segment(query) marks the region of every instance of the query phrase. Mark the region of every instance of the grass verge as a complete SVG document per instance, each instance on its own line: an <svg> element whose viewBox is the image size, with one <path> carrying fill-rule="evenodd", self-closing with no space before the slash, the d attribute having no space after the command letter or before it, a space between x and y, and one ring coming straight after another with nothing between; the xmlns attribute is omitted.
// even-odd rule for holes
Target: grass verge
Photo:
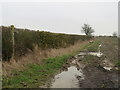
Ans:
<svg viewBox="0 0 120 90"><path fill-rule="evenodd" d="M68 58L72 55L64 55L61 57L49 58L45 60L44 64L40 65L34 64L30 64L26 66L26 70L22 71L14 70L13 73L13 77L6 78L6 76L3 80L3 86L4 84L3 88L11 88L15 87L13 88L28 87L37 87L44 84L42 83L46 80L58 70L60 69L67 59Z"/></svg>
<svg viewBox="0 0 120 90"><path fill-rule="evenodd" d="M27 87L31 88L35 88L40 86L44 84L47 79L48 79L56 73L62 66L67 60L70 57L75 55L80 51L78 50L74 51L71 54L65 55L58 57L45 59L42 65L36 64L29 64L27 65L25 70L23 71L14 70L11 72L13 72L11 76L9 77L3 77L3 88L29 88Z"/></svg>
<svg viewBox="0 0 120 90"><path fill-rule="evenodd" d="M101 41L97 40L93 41L95 42L90 43L87 45L82 49L83 51L94 52L98 52L99 48L99 46L101 43ZM91 65L98 66L99 65L98 60L99 60L98 57L92 55L88 55L84 57L83 60L82 60L85 65Z"/></svg>
<svg viewBox="0 0 120 90"><path fill-rule="evenodd" d="M9 77L3 77L3 88L35 88L40 86L44 84L46 80L47 80L51 77L54 76L54 75L62 66L67 60L70 57L75 55L82 49L83 49L88 46L94 43L91 43L87 45L79 50L74 51L70 54L65 55L58 57L45 59L42 65L36 64L29 64L25 66L27 68L23 71L14 70L11 72L13 72L11 76Z"/></svg>
<svg viewBox="0 0 120 90"><path fill-rule="evenodd" d="M93 41L95 42L90 43L80 50L82 51L87 50L85 51L94 52L98 52L99 48L98 50L100 43L101 45L101 41L97 40Z"/></svg>
<svg viewBox="0 0 120 90"><path fill-rule="evenodd" d="M98 40L95 41L86 47L85 46L86 51L97 52L98 52L98 48L101 42Z"/></svg>

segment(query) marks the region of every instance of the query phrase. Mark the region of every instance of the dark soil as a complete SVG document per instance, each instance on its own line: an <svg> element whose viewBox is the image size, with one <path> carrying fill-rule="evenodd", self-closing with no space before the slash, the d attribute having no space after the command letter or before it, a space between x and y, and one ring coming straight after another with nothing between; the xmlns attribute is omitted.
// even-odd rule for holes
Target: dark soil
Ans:
<svg viewBox="0 0 120 90"><path fill-rule="evenodd" d="M101 51L103 54L103 56L99 58L100 57L94 56L91 57L87 56L78 56L72 57L68 59L66 64L63 65L63 68L62 68L60 73L64 71L67 71L69 66L73 65L77 67L75 68L79 69L77 70L81 69L83 73L84 77L84 79L81 79L81 76L77 76L77 78L79 81L78 83L80 88L116 88L120 87L119 82L118 84L118 80L120 80L120 77L117 76L120 76L120 74L116 68L115 70L118 55L117 54L118 51L117 50L118 47L117 46L118 42L117 44L117 39L115 38L98 38L98 39L103 42L102 43ZM108 70L104 68L106 66L110 66L113 68L110 70ZM107 63L103 64L105 60L107 61L105 62ZM74 61L75 61L75 63L71 63ZM113 54L112 51L109 50L113 50Z"/></svg>
<svg viewBox="0 0 120 90"><path fill-rule="evenodd" d="M118 86L118 73L117 72L109 71L108 71L101 67L97 67L89 65L87 66L83 69L83 70L85 77L85 79L81 81L80 82L80 87L84 88L88 87L86 88L117 88Z"/></svg>
<svg viewBox="0 0 120 90"><path fill-rule="evenodd" d="M119 85L118 80L120 80L120 73L118 72L119 71L114 69L116 65L116 63L118 60L118 42L117 38L104 37L102 38L98 38L102 43L101 51L104 55L99 59L96 58L91 64L87 65L86 66L83 70L85 77L85 79L81 81L80 82L80 87L85 88L116 88L120 87L120 83ZM103 62L106 59L108 63L106 63L106 65L110 65L108 64L111 63L113 64L113 69L111 70L110 71L103 68L104 67Z"/></svg>

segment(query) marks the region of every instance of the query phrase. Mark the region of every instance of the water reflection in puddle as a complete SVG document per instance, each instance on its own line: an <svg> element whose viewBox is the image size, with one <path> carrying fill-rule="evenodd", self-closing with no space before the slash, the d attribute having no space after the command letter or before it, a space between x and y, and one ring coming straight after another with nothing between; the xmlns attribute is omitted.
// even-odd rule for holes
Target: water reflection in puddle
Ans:
<svg viewBox="0 0 120 90"><path fill-rule="evenodd" d="M68 71L64 71L61 73L55 76L55 78L52 84L51 88L79 88L79 80L76 78L80 77L80 79L84 79L84 77L82 71L83 70L76 70L78 69L74 66L72 66L68 68Z"/></svg>
<svg viewBox="0 0 120 90"><path fill-rule="evenodd" d="M74 66L72 66L68 68L68 71L64 71L59 74L55 76L54 81L52 83L51 88L80 88L79 83L80 80L84 79L84 76L82 72L82 69L79 69L79 70ZM72 62L73 65L77 64L78 61L77 58L80 57L82 58L87 55L91 55L95 56L100 57L104 54L99 51L100 52L88 52L82 51L77 55L76 55L74 60Z"/></svg>
<svg viewBox="0 0 120 90"><path fill-rule="evenodd" d="M84 58L84 56L89 55L98 56L96 57L100 57L104 54L100 52L100 50L97 52L92 52L86 51L82 51L77 55L74 57L74 60L72 60L71 66L66 69L68 71L63 71L55 76L54 79L53 78L49 85L50 88L80 88L79 81L84 79L84 77L81 66L82 66L78 61L82 58ZM79 69L77 67L78 65Z"/></svg>

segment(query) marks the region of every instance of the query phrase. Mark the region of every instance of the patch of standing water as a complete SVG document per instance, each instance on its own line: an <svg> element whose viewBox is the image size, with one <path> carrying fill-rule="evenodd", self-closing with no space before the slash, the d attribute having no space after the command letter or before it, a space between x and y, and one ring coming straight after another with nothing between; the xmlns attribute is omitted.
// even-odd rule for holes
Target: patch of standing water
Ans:
<svg viewBox="0 0 120 90"><path fill-rule="evenodd" d="M80 53L76 56L74 57L81 56L82 57L83 55L83 57L87 55L91 55L95 56L100 57L104 54L100 52L100 48L102 45L101 43L98 48L99 51L97 52L85 51L80 51Z"/></svg>
<svg viewBox="0 0 120 90"><path fill-rule="evenodd" d="M54 81L52 84L51 88L80 88L79 85L79 79L78 81L77 77L80 77L81 80L85 78L84 77L82 71L83 70L79 70L74 66L72 66L68 68L68 71L64 71L61 73L55 76Z"/></svg>
<svg viewBox="0 0 120 90"><path fill-rule="evenodd" d="M108 66L104 67L103 68L110 71L112 68L113 67L106 67Z"/></svg>
<svg viewBox="0 0 120 90"><path fill-rule="evenodd" d="M79 81L84 79L84 77L81 66L82 66L79 62L78 63L79 59L84 58L84 56L89 55L98 56L96 57L100 57L104 54L100 52L100 49L101 45L99 45L99 51L97 52L81 51L78 55L75 56L74 60L73 60L71 65L75 65L73 66L71 66L67 68L67 71L63 71L55 76L53 80L52 78L51 86L49 83L49 87L52 88L80 88ZM80 67L78 69L76 66L76 65Z"/></svg>
<svg viewBox="0 0 120 90"><path fill-rule="evenodd" d="M98 56L96 57L100 57L104 54L103 53L99 52L89 52L89 55Z"/></svg>
<svg viewBox="0 0 120 90"><path fill-rule="evenodd" d="M84 52L81 51L78 55L79 56L91 55L95 56L100 57L104 54L100 52L86 52L82 51Z"/></svg>

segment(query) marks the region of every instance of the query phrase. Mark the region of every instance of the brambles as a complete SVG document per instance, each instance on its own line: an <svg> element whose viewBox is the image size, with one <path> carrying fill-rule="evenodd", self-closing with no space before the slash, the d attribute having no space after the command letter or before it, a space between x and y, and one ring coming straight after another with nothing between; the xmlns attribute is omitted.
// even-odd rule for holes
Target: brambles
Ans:
<svg viewBox="0 0 120 90"><path fill-rule="evenodd" d="M15 52L15 57L18 57L24 55L29 51L33 51L35 46L37 46L41 49L45 50L46 49L55 48L59 48L64 47L64 48L69 46L72 45L79 40L83 41L86 40L90 39L91 38L90 36L78 35L72 35L64 34L54 33L42 31L34 31L26 29L19 29L15 28L15 32L18 32L14 34L15 42L15 48L14 46ZM12 52L13 48L12 41L12 36L10 27L6 27L2 26L2 42L3 50L2 48L3 61L9 60L12 56L13 50Z"/></svg>

